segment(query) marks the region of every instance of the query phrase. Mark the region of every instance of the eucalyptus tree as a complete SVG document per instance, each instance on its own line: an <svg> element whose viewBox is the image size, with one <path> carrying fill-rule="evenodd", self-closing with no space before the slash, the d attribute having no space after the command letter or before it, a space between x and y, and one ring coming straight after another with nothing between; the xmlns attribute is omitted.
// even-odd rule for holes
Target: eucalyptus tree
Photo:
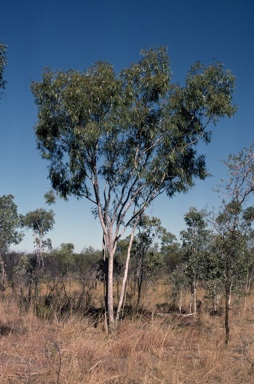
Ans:
<svg viewBox="0 0 254 384"><path fill-rule="evenodd" d="M40 208L33 211L28 212L25 216L22 216L22 226L32 230L34 239L34 245L35 253L37 260L37 267L43 269L44 265L43 250L46 248L51 247L51 243L50 239L44 239L44 237L49 231L53 229L54 223L54 214L52 210L48 211L42 208Z"/></svg>
<svg viewBox="0 0 254 384"><path fill-rule="evenodd" d="M163 261L163 257L161 253L159 253L158 241L166 231L161 225L161 220L155 217L150 217L144 214L141 218L137 227L137 234L135 237L135 243L133 248L133 252L135 260L135 282L137 282L138 295L137 296L136 311L138 311L140 304L142 289L144 278L149 276L153 279L156 273L156 269L160 268L164 265Z"/></svg>
<svg viewBox="0 0 254 384"><path fill-rule="evenodd" d="M207 228L206 214L205 211L198 211L195 207L191 207L189 211L185 214L184 218L187 228L187 229L180 232L182 244L181 250L182 252L182 260L185 265L185 274L191 287L192 298L191 309L193 304L193 314L196 315L197 311L197 283L204 278L208 253L210 234L210 232Z"/></svg>
<svg viewBox="0 0 254 384"><path fill-rule="evenodd" d="M6 64L6 56L7 46L1 43L0 44L0 89L4 89L5 87L6 82L3 77L4 67ZM1 97L1 93L0 91L0 95Z"/></svg>
<svg viewBox="0 0 254 384"><path fill-rule="evenodd" d="M0 275L1 273L0 289L5 289L6 285L6 279L5 266L3 257L7 252L11 244L18 244L22 240L23 236L19 230L20 224L20 216L17 211L17 206L14 202L14 196L10 194L8 195L3 195L0 199Z"/></svg>
<svg viewBox="0 0 254 384"><path fill-rule="evenodd" d="M199 62L193 65L187 75L185 85L172 84L169 60L166 48L160 48L141 51L142 57L138 63L134 63L116 74L111 64L104 62L97 62L85 71L80 72L75 70L61 71L45 70L41 82L32 82L32 90L38 109L38 121L35 128L38 148L42 156L49 164L49 176L53 189L63 198L73 195L79 198L86 198L94 205L93 214L99 219L102 229L105 254L108 263L107 274L107 307L109 330L114 330L119 316L114 314L113 291L113 262L118 240L129 227L131 234L126 259L128 265L135 231L144 212L154 199L165 192L170 198L181 192L185 192L194 185L195 179L205 179L207 175L205 157L197 153L197 145L201 139L208 144L211 139L211 132L207 131L209 123L217 123L218 119L226 116L231 117L235 112L235 106L231 103L235 77L219 63L205 67ZM119 302L117 314L123 303ZM124 293L125 284L121 286Z"/></svg>
<svg viewBox="0 0 254 384"><path fill-rule="evenodd" d="M219 252L219 259L224 272L225 302L225 341L227 345L230 339L229 318L230 300L232 284L234 278L239 278L239 268L241 269L246 260L243 256L246 250L250 236L253 230L252 225L254 218L253 198L254 188L254 143L249 148L245 148L236 154L230 154L224 163L228 171L228 179L222 181L218 192L223 196L221 209L214 221L214 229L217 235L216 240L216 245Z"/></svg>

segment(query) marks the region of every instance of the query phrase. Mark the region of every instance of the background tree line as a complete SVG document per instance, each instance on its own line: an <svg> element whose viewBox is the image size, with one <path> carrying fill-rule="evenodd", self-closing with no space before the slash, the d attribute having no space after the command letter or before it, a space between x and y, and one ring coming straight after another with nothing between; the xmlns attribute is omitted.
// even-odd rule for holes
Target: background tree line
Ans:
<svg viewBox="0 0 254 384"><path fill-rule="evenodd" d="M224 313L225 319L226 343L230 340L229 311L232 304L232 297L243 297L245 310L247 306L247 300L253 284L254 272L254 232L253 228L254 210L251 198L254 188L254 144L235 155L229 155L225 162L229 176L227 180L221 182L217 192L221 195L221 207L216 213L191 207L184 217L187 228L181 231L179 242L174 235L163 228L159 219L155 217L142 216L133 239L130 256L127 285L121 316L125 316L127 312L138 315L144 310L143 298L147 287L162 284L166 287L166 311L176 311L182 314L187 312L196 316L201 304L213 315ZM50 244L50 240L44 241L42 237L53 225L53 211L39 209L24 216L17 214L17 209L12 196L4 196L0 200L2 264L4 268L5 284L1 284L4 291L8 284L26 306L34 304L41 310L42 306L38 305L40 285L47 284L50 289L44 300L45 308L57 301L56 309L62 314L72 310L88 312L99 309L95 302L98 285L106 287L107 265L101 251L89 247L76 254L72 243L61 244L59 248L42 248L43 265L38 257L38 244ZM125 273L125 262L129 244L129 235L125 239L119 240L114 260L114 291L117 302L121 293L121 282ZM35 233L35 253L26 255L22 253L8 252L8 246L21 240L21 233L16 229L20 226L31 228ZM81 289L76 299L67 289L68 282L78 281ZM186 307L186 296L190 304ZM38 235L40 240L36 240Z"/></svg>

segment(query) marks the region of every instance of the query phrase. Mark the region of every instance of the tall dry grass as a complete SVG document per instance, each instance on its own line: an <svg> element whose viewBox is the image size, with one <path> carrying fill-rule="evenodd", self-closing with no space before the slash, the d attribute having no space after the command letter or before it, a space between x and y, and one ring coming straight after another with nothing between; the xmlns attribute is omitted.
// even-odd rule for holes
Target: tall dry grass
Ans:
<svg viewBox="0 0 254 384"><path fill-rule="evenodd" d="M254 382L254 298L243 315L240 305L231 310L231 340L227 349L224 344L223 317L210 316L203 311L195 320L191 316L181 317L176 314L168 314L157 316L145 317L134 320L124 320L115 334L107 336L102 329L102 323L96 327L92 320L74 315L60 321L56 318L49 321L39 319L31 313L20 316L19 309L14 302L0 302L0 383L7 384L21 383L42 384L78 384L82 383L91 384L153 384L157 383L180 384L204 384L208 383L239 384L249 384Z"/></svg>

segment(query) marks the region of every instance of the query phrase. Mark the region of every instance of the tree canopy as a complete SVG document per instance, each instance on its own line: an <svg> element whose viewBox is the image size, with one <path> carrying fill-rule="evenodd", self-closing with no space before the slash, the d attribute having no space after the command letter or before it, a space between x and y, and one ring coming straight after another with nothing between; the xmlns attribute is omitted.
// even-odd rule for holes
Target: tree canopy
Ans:
<svg viewBox="0 0 254 384"><path fill-rule="evenodd" d="M52 210L48 211L42 208L40 208L33 211L29 212L24 216L22 216L22 226L32 230L34 239L34 245L35 251L37 258L38 267L44 267L43 253L43 248L47 247L51 247L51 243L50 239L44 240L44 236L51 230L52 230L55 222L54 219L54 214Z"/></svg>
<svg viewBox="0 0 254 384"><path fill-rule="evenodd" d="M0 199L0 279L1 277L0 284L0 288L3 289L5 285L5 270L3 258L4 255L7 251L11 244L18 244L22 239L22 233L18 229L20 226L20 217L17 211L17 207L14 201L14 196L10 194L8 195L3 195Z"/></svg>
<svg viewBox="0 0 254 384"><path fill-rule="evenodd" d="M254 213L253 204L249 205L249 199L253 198L254 188L254 143L248 148L243 148L238 154L230 154L224 162L228 171L228 179L222 181L218 192L223 195L222 205L221 209L214 222L214 226L217 233L216 242L216 246L220 254L220 269L224 271L225 285L225 316L226 344L228 344L230 335L229 324L229 301L231 290L232 282L234 278L239 279L239 271L246 272L247 266L249 262L248 247L248 242L253 235L253 229Z"/></svg>
<svg viewBox="0 0 254 384"><path fill-rule="evenodd" d="M194 183L195 178L203 179L207 176L205 157L197 153L196 146L200 139L208 143L212 133L205 131L210 122L216 123L219 117L232 116L236 109L231 103L235 77L219 63L206 67L197 62L188 73L185 86L170 84L171 73L166 49L162 47L142 52L143 57L138 64L133 64L116 75L112 65L100 61L83 72L71 70L64 72L45 69L42 82L32 84L32 89L38 109L38 122L35 128L39 152L49 161L49 177L55 190L65 198L71 195L89 198L96 206L96 212L99 216L105 233L109 222L117 224L115 236L119 235L119 225L124 224L124 218L131 205L135 204L136 208L143 209L159 194L165 191L170 197L178 192L187 191Z"/></svg>
<svg viewBox="0 0 254 384"><path fill-rule="evenodd" d="M10 194L11 195L3 195L0 199L0 254L5 253L11 244L18 244L22 239L22 235L18 229L20 226L20 217L17 211L17 207L14 201L14 196Z"/></svg>
<svg viewBox="0 0 254 384"><path fill-rule="evenodd" d="M170 197L179 192L185 192L194 185L195 178L204 179L207 175L205 156L197 153L197 144L201 140L208 144L211 139L211 132L206 130L210 122L215 124L222 117L231 117L235 112L235 107L232 103L232 96L235 78L230 71L224 69L222 64L218 63L206 67L199 62L193 65L187 75L185 85L172 84L169 58L165 47L141 51L142 59L116 74L111 64L99 61L83 72L73 70L63 71L53 71L48 68L44 71L42 81L32 83L32 90L38 109L38 121L35 128L38 148L42 156L49 164L49 176L54 190L65 199L72 194L78 198L85 197L95 204L93 213L98 216L102 227L105 248L109 256L109 274L112 275L113 258L118 240L128 227L132 226L134 232L144 211L157 196L164 192ZM134 234L130 239L130 248L133 238Z"/></svg>

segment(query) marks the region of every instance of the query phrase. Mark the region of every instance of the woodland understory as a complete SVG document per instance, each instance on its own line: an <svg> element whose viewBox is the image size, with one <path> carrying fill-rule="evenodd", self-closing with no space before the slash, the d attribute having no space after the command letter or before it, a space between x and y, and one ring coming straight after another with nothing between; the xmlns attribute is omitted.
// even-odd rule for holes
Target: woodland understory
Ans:
<svg viewBox="0 0 254 384"><path fill-rule="evenodd" d="M170 300L169 287L161 281L150 285L145 283L139 313L131 313L130 306L126 305L125 313L116 331L111 334L105 333L103 311L100 311L100 303L103 298L103 285L99 284L91 289L92 295L89 302L78 282L71 281L57 284L40 284L37 302L28 308L25 301L8 289L2 296L0 307L1 318L0 325L0 383L58 383L99 383L119 383L126 384L157 383L182 384L221 383L227 384L254 383L254 297L252 293L245 299L236 295L232 297L230 312L231 329L230 341L226 347L223 314L223 299L219 304L217 313L212 311L211 302L206 298L202 289L198 290L200 305L197 315L189 314L189 304L190 298L187 293L183 299L183 307L181 316L174 301ZM65 304L68 297L76 298L70 307Z"/></svg>

